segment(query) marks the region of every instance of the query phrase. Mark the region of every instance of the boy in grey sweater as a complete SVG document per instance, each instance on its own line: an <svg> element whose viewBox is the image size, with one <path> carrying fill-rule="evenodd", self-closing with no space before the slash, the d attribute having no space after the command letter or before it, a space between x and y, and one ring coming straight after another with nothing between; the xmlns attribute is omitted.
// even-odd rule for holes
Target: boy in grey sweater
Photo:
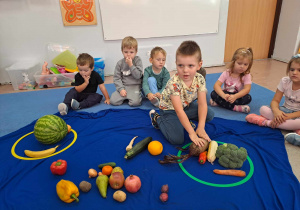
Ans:
<svg viewBox="0 0 300 210"><path fill-rule="evenodd" d="M116 65L113 78L116 90L111 96L110 100L110 104L115 105L121 105L127 98L129 106L140 106L142 101L141 92L143 69L142 61L140 57L136 56L138 47L138 44L136 39L130 36L123 38L121 48L124 58L119 61Z"/></svg>

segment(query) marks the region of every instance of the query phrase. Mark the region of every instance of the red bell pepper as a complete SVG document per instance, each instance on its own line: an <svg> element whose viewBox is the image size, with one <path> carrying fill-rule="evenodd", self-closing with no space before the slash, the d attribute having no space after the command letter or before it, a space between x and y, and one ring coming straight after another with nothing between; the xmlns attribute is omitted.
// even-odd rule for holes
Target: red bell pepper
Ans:
<svg viewBox="0 0 300 210"><path fill-rule="evenodd" d="M206 162L207 158L207 151L203 151L205 152L200 153L198 162L201 164L204 164Z"/></svg>
<svg viewBox="0 0 300 210"><path fill-rule="evenodd" d="M67 162L64 160L59 159L59 160L56 161L51 164L50 168L51 172L55 175L64 175L66 173L67 167Z"/></svg>

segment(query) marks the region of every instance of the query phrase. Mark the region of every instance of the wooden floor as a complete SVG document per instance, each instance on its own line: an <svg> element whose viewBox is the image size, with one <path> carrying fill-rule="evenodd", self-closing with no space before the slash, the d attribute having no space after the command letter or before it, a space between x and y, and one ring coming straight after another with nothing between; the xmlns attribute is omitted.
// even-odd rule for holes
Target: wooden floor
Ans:
<svg viewBox="0 0 300 210"><path fill-rule="evenodd" d="M287 62L285 63L271 59L266 59L262 60L255 60L251 69L252 81L257 84L275 92L278 84L281 78L286 75ZM294 173L297 177L300 181L300 165L297 165L297 161L299 161L300 153L300 148L292 145L286 142L285 144L289 159L291 165ZM22 92L27 91L31 91L33 90L28 90L14 91L11 85L0 85L0 94L9 93ZM226 69L225 65L220 67L206 67L207 74L218 73L222 72ZM113 82L112 76L105 76L105 85ZM36 89L33 91L41 90L46 90L44 89ZM171 75L175 73L175 71L171 71ZM282 131L284 135L287 131Z"/></svg>

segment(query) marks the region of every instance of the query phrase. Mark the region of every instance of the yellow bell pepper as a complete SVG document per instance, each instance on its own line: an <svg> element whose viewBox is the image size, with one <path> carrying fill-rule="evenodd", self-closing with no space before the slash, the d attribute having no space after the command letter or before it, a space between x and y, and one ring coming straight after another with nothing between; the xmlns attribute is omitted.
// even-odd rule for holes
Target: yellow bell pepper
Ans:
<svg viewBox="0 0 300 210"><path fill-rule="evenodd" d="M79 191L77 187L73 182L67 180L63 180L63 179L59 181L56 186L56 189L58 197L63 201L67 203L70 203L76 200L76 202L79 202L79 199L77 198L79 195Z"/></svg>

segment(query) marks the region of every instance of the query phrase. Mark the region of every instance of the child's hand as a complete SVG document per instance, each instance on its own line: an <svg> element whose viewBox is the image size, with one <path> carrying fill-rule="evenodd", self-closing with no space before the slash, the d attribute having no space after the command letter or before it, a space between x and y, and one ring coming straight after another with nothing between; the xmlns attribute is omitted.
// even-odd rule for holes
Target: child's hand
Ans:
<svg viewBox="0 0 300 210"><path fill-rule="evenodd" d="M198 137L196 133L194 133L190 135L189 136L192 142L193 141L197 146L201 147L204 146L205 140L206 139L200 138Z"/></svg>
<svg viewBox="0 0 300 210"><path fill-rule="evenodd" d="M130 67L133 65L132 60L132 59L127 57L125 61L128 65Z"/></svg>
<svg viewBox="0 0 300 210"><path fill-rule="evenodd" d="M124 89L120 91L120 95L123 97L126 97L127 93L125 89Z"/></svg>
<svg viewBox="0 0 300 210"><path fill-rule="evenodd" d="M284 122L288 119L288 116L284 112L280 110L277 110L273 112L274 116L273 120L272 121L276 122L278 125Z"/></svg>
<svg viewBox="0 0 300 210"><path fill-rule="evenodd" d="M233 95L229 95L227 99L228 102L232 104L233 103L235 102L237 98L236 97L234 93Z"/></svg>
<svg viewBox="0 0 300 210"><path fill-rule="evenodd" d="M154 94L157 98L161 99L161 94L158 92Z"/></svg>
<svg viewBox="0 0 300 210"><path fill-rule="evenodd" d="M86 84L90 84L89 83L90 76L85 76L83 77Z"/></svg>
<svg viewBox="0 0 300 210"><path fill-rule="evenodd" d="M228 101L228 99L230 96L230 94L224 94L223 100L224 99L226 101Z"/></svg>
<svg viewBox="0 0 300 210"><path fill-rule="evenodd" d="M209 143L211 140L204 129L200 129L199 126L196 130L196 134L200 137L208 141Z"/></svg>
<svg viewBox="0 0 300 210"><path fill-rule="evenodd" d="M156 96L152 93L148 93L147 96L148 99L151 100Z"/></svg>
<svg viewBox="0 0 300 210"><path fill-rule="evenodd" d="M107 99L103 102L106 104L110 104L110 99Z"/></svg>

